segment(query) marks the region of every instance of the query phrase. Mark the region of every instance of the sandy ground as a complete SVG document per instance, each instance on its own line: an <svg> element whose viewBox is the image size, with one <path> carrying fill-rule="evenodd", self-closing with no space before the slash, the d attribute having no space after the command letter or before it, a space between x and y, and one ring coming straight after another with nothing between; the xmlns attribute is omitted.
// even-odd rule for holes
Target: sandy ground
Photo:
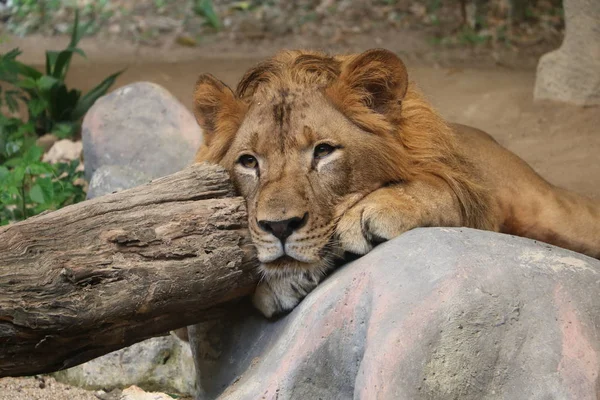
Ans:
<svg viewBox="0 0 600 400"><path fill-rule="evenodd" d="M412 53L406 57L411 78L419 84L428 97L448 119L480 128L490 133L502 144L523 158L552 183L600 199L600 107L584 108L549 102L534 103L532 97L535 75L535 71L530 61L523 64L526 68L502 67L495 63L474 63L476 67L464 67L464 61L449 67L425 57L415 57ZM111 72L127 67L127 71L119 78L117 86L143 80L157 83L167 88L184 104L189 107L194 83L199 73L210 72L232 86L246 69L258 61L268 50L243 48L233 52L224 51L213 53L205 51L202 55L183 50L174 52L146 49L133 54L117 46L103 48L99 43L88 43L86 48L90 56L88 60L74 63L67 82L75 87L88 90ZM61 385L48 378L42 390L39 381L31 378L0 378L0 400L42 399L47 400L78 399L96 399L93 393ZM41 47L40 43L19 42L24 49L30 49L25 58L28 62L41 62L42 54L30 50ZM4 43L0 48L2 52L15 43ZM364 43L356 48L365 48L369 43ZM373 47L386 44L373 43Z"/></svg>
<svg viewBox="0 0 600 400"><path fill-rule="evenodd" d="M30 378L6 378L0 379L0 400L98 400L103 398L95 396L94 392L73 387L56 382L53 378L46 377L42 379Z"/></svg>

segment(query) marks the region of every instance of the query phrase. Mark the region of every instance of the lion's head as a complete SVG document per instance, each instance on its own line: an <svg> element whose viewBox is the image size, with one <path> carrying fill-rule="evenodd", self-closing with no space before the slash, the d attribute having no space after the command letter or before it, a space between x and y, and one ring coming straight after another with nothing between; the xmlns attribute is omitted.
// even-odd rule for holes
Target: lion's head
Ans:
<svg viewBox="0 0 600 400"><path fill-rule="evenodd" d="M330 264L337 252L334 236L337 220L346 209L369 193L385 185L432 174L453 182L453 169L460 170L459 161L452 161L448 149L453 146L449 129L409 84L405 65L397 56L386 50L376 49L357 55L331 57L317 52L289 51L283 52L251 69L241 80L235 92L211 75L203 75L198 79L194 96L194 110L198 122L204 130L205 142L198 153L197 161L207 161L220 164L228 170L239 192L246 198L249 217L249 228L261 262L273 273L283 266L298 269L321 269ZM455 185L459 198L461 189L459 181Z"/></svg>

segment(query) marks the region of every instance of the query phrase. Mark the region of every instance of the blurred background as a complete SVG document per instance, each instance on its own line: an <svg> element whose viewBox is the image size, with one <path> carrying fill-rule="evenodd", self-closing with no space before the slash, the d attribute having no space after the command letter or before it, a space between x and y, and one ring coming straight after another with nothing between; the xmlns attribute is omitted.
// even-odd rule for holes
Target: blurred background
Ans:
<svg viewBox="0 0 600 400"><path fill-rule="evenodd" d="M0 7L5 33L20 36L38 36L45 39L69 34L72 28L75 10L80 10L82 20L92 21L86 35L102 43L112 42L116 47L113 54L104 54L108 60L132 49L148 46L162 51L152 53L153 57L170 60L173 56L163 52L186 48L200 48L211 55L228 54L264 56L281 47L316 47L334 51L352 51L361 46L384 46L418 60L434 63L470 63L534 66L538 56L560 44L564 31L564 18L561 0L343 0L305 0L295 1L261 0L238 1L216 0L3 0Z"/></svg>
<svg viewBox="0 0 600 400"><path fill-rule="evenodd" d="M565 34L565 16L562 0L301 0L295 1L273 0L0 0L0 50L6 62L10 51L18 48L20 53L12 59L47 73L56 56L48 57L47 51L68 50L70 62L56 66L54 73L65 87L87 93L116 71L124 71L108 80L96 96L135 81L150 81L162 85L190 109L193 85L199 73L210 72L233 87L246 69L282 48L320 49L330 52L356 52L375 47L384 47L399 54L409 68L409 75L446 118L486 130L504 145L522 157L551 182L593 196L600 196L600 134L600 114L597 107L550 101L533 101L537 67L540 56L560 47ZM19 107L21 119L41 109L42 116L33 121L37 137L53 132L76 140L82 113L71 116L71 125L59 124L43 111L44 104L57 102L43 99L31 102L31 95ZM5 65L0 68L0 75L12 69ZM14 76L2 81L15 85Z"/></svg>

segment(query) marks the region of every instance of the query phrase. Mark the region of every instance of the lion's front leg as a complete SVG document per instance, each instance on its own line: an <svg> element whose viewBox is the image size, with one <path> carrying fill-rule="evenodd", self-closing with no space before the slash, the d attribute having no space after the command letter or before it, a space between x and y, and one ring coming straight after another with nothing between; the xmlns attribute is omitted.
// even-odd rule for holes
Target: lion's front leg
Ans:
<svg viewBox="0 0 600 400"><path fill-rule="evenodd" d="M402 183L381 188L368 195L342 214L336 232L342 248L346 251L358 254L365 254L371 250L375 244L391 239L413 228L429 226L462 226L461 214L458 202L455 196L447 185L440 181L420 182Z"/></svg>
<svg viewBox="0 0 600 400"><path fill-rule="evenodd" d="M253 304L260 312L268 318L286 313L290 311L318 285L323 275L321 272L308 270L300 271L292 270L278 273L266 273L265 277L258 285L253 297Z"/></svg>

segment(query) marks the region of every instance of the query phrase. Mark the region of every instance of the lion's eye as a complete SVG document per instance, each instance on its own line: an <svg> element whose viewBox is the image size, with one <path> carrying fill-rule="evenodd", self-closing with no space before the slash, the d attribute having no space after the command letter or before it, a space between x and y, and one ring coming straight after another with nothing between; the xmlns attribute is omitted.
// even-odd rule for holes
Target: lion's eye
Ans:
<svg viewBox="0 0 600 400"><path fill-rule="evenodd" d="M238 161L243 167L251 169L256 169L258 166L258 161L254 156L248 155L242 155L238 160Z"/></svg>
<svg viewBox="0 0 600 400"><path fill-rule="evenodd" d="M314 148L314 152L313 155L315 159L321 159L327 156L336 150L337 149L333 146L326 143L321 143Z"/></svg>

